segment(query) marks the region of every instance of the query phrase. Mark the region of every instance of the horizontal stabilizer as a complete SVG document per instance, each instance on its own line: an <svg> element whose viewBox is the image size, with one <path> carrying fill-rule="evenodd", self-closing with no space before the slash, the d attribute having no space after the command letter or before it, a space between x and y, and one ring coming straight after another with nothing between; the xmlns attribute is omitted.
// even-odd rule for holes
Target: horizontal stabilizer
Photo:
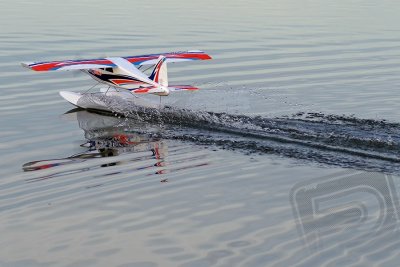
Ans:
<svg viewBox="0 0 400 267"><path fill-rule="evenodd" d="M165 90L163 88L159 87L139 87L139 88L131 90L130 91L134 94L150 94L165 93Z"/></svg>
<svg viewBox="0 0 400 267"><path fill-rule="evenodd" d="M170 92L185 91L192 91L199 90L199 88L189 85L172 85L169 87L168 88Z"/></svg>
<svg viewBox="0 0 400 267"><path fill-rule="evenodd" d="M199 88L189 85L172 85L174 86L166 87L158 87L154 86L146 87L138 87L140 88L129 90L134 94L150 94L163 95L167 95L171 92L186 91L195 91L199 89Z"/></svg>

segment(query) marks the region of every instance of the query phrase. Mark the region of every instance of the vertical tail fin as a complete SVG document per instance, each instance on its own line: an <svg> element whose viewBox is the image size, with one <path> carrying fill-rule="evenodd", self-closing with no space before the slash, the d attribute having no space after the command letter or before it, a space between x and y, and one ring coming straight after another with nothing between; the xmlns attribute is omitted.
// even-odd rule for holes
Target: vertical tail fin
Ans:
<svg viewBox="0 0 400 267"><path fill-rule="evenodd" d="M168 87L168 79L167 70L166 57L165 57L161 55L158 59L158 61L153 70L153 71L149 77L149 79L150 79L159 84L162 86Z"/></svg>

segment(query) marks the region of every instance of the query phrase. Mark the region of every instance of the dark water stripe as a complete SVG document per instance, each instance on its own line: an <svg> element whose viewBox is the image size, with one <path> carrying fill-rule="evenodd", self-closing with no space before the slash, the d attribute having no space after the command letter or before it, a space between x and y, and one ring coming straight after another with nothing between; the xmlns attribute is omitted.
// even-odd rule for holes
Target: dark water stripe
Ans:
<svg viewBox="0 0 400 267"><path fill-rule="evenodd" d="M347 116L327 115L319 113L299 113L290 117L270 118L255 116L237 115L204 111L198 111L168 107L159 110L133 106L118 100L107 98L108 104L112 110L128 118L124 123L129 124L145 123L160 126L162 130L148 132L146 128L134 127L136 132L151 135L158 138L183 140L205 145L214 145L228 149L239 149L249 153L271 153L293 158L305 159L331 165L369 170L375 170L399 173L400 151L400 125L382 120L370 120Z"/></svg>

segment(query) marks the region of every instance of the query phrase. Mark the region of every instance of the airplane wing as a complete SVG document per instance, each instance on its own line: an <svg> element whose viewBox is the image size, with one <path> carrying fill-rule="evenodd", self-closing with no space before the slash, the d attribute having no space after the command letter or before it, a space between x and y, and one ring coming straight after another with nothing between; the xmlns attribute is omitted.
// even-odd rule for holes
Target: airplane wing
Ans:
<svg viewBox="0 0 400 267"><path fill-rule="evenodd" d="M166 62L169 63L189 61L196 60L208 60L212 58L209 55L202 51L198 50L189 50L191 51L181 52L175 52L155 54L146 55L129 57L123 57L126 59L130 62L135 65L153 65L157 63L160 55L166 57Z"/></svg>
<svg viewBox="0 0 400 267"><path fill-rule="evenodd" d="M107 59L95 59L93 60L70 60L62 61L40 62L37 63L33 62L25 62L20 64L27 68L31 69L35 71L48 71L71 70L81 70L88 69L109 68L113 68L117 66Z"/></svg>
<svg viewBox="0 0 400 267"><path fill-rule="evenodd" d="M50 71L67 70L88 69L109 68L113 68L118 66L107 58L98 58L100 59L78 60L48 61L49 62L34 62L20 63L25 67L26 67L35 71ZM191 51L179 52L171 52L165 53L123 57L125 59L131 63L136 66L145 65L151 65L156 64L160 55L166 56L166 62L170 63L197 60L207 60L212 58L209 55L202 51L198 50L189 50Z"/></svg>

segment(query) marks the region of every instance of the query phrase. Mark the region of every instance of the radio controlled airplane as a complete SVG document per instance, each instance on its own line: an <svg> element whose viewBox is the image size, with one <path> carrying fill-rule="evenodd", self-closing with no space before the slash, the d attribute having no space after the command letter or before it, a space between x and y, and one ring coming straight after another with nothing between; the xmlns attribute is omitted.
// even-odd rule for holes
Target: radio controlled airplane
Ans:
<svg viewBox="0 0 400 267"><path fill-rule="evenodd" d="M151 94L160 96L161 103L161 96L168 96L170 92L198 90L198 88L188 85L168 85L167 62L169 63L199 60L207 60L212 58L208 54L198 50L193 50L184 52L175 52L124 57L109 57L96 59L80 60L69 60L42 62L20 63L24 66L35 71L61 71L80 70L89 75L99 83L108 85L108 88L100 88L99 92L95 93L81 93L66 91L60 91L60 95L66 100L75 106L86 109L97 109L111 111L105 102L97 98L91 98L89 97L95 95L106 96L117 96L131 101L139 105L147 103L139 99L136 95L143 94ZM153 70L148 77L141 68L146 65L154 66Z"/></svg>

